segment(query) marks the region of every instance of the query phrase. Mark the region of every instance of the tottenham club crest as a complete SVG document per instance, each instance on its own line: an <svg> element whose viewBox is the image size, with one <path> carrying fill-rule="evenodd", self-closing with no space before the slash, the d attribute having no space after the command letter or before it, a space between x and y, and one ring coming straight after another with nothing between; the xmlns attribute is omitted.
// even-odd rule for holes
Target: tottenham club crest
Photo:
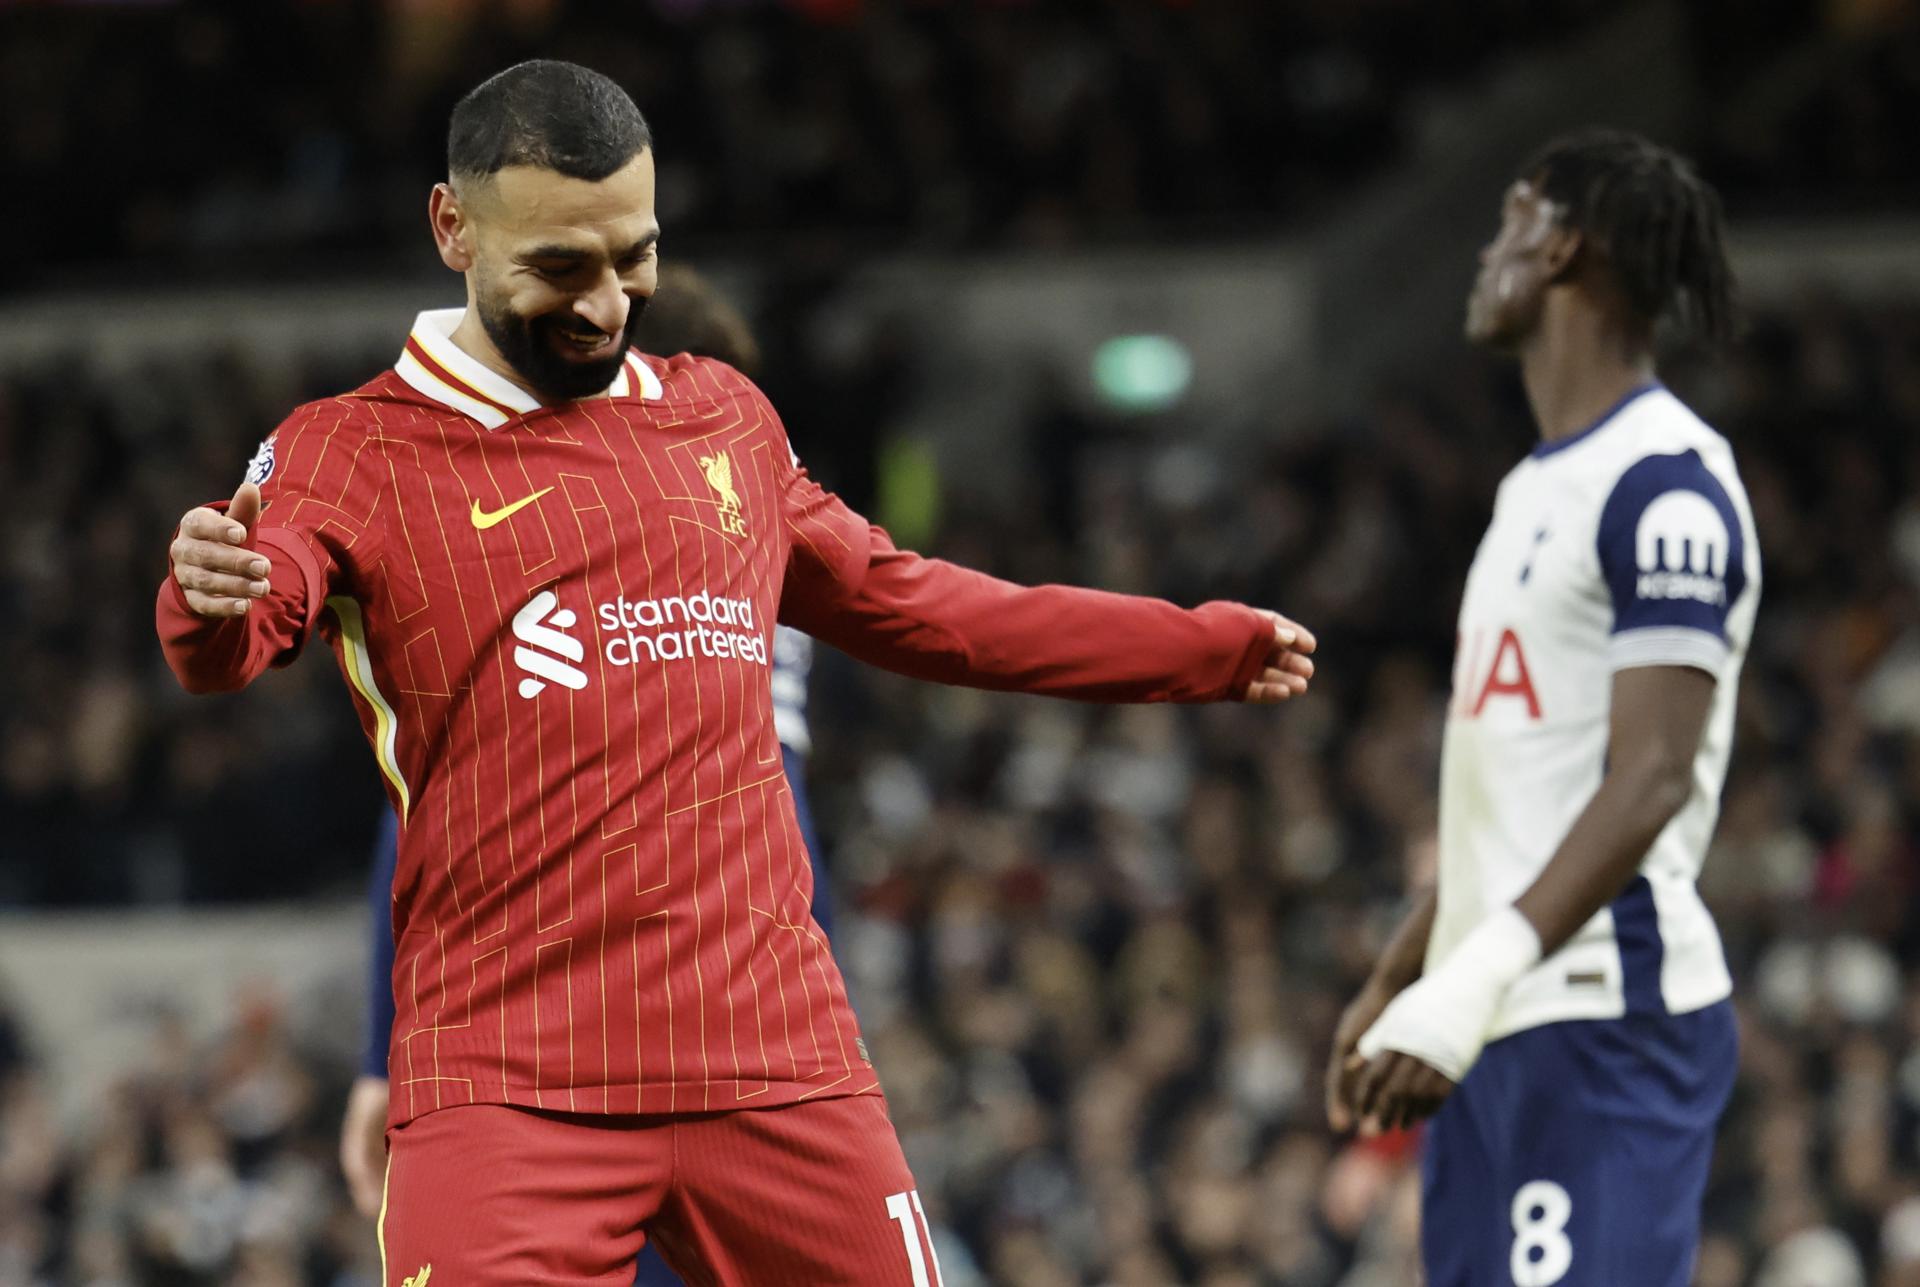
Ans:
<svg viewBox="0 0 1920 1287"><path fill-rule="evenodd" d="M270 435L260 445L248 464L244 481L258 485L264 484L271 476L275 467L275 445L274 436Z"/></svg>

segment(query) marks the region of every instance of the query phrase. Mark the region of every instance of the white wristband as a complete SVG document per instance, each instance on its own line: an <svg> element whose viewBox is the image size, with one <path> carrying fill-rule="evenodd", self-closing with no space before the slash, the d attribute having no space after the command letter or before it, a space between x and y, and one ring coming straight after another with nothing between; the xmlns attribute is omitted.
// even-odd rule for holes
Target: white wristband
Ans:
<svg viewBox="0 0 1920 1287"><path fill-rule="evenodd" d="M1541 960L1542 946L1537 931L1517 909L1509 906L1482 921L1440 964L1397 997L1358 1043L1359 1053L1370 1059L1389 1049L1414 1056L1458 1083L1477 1059L1506 991Z"/></svg>
<svg viewBox="0 0 1920 1287"><path fill-rule="evenodd" d="M1482 921L1458 946L1440 968L1451 968L1458 959L1460 969L1478 973L1489 987L1504 991L1538 964L1542 955L1541 939L1531 923L1516 907L1507 906Z"/></svg>

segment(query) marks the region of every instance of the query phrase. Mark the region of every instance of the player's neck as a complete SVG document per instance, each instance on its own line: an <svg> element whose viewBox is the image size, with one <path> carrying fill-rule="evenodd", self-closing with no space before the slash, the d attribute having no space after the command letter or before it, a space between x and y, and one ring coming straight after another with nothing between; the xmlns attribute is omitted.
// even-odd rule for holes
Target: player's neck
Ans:
<svg viewBox="0 0 1920 1287"><path fill-rule="evenodd" d="M1635 390L1656 380L1655 366L1650 346L1640 337L1624 334L1590 313L1556 320L1559 324L1542 326L1520 351L1522 379L1542 442L1560 441L1587 430Z"/></svg>

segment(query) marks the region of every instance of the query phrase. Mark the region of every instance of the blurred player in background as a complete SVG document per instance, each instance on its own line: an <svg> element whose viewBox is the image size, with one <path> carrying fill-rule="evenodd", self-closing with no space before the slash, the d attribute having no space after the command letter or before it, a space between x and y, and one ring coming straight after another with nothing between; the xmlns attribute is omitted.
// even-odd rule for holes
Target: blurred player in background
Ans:
<svg viewBox="0 0 1920 1287"><path fill-rule="evenodd" d="M183 516L155 613L167 661L190 691L232 690L291 660L316 629L335 650L401 823L394 891L395 999L387 1191L380 1226L386 1284L628 1283L646 1241L694 1283L932 1284L940 1278L925 1218L831 954L809 915L812 881L773 726L769 646L776 617L863 660L923 679L1094 700L1283 701L1307 689L1313 637L1278 615L1227 602L1196 607L1067 587L1020 587L903 551L804 474L771 407L745 376L708 358L644 358L629 347L657 279L652 136L631 98L603 75L545 60L508 69L460 100L450 124L448 181L433 188L429 219L443 262L466 278L467 308L421 315L395 367L348 395L300 407L266 440L229 505Z"/></svg>
<svg viewBox="0 0 1920 1287"><path fill-rule="evenodd" d="M1341 1023L1329 1072L1329 1113L1335 1128L1395 1129L1437 1112L1424 1145L1422 1241L1429 1287L1682 1286L1690 1281L1714 1131L1735 1077L1736 1035L1721 941L1695 886L1714 827L1733 734L1736 693L1760 595L1760 560L1751 513L1729 445L1655 379L1655 332L1668 325L1717 341L1728 331L1731 290L1718 197L1682 158L1634 135L1595 131L1550 143L1511 187L1468 305L1469 339L1517 355L1541 444L1505 478L1465 588L1443 757L1438 890L1423 895Z"/></svg>

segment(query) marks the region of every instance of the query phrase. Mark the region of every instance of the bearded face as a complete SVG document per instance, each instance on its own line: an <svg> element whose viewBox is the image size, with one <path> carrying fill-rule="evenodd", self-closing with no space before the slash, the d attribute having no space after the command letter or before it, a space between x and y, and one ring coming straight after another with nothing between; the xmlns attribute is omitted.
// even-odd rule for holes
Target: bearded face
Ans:
<svg viewBox="0 0 1920 1287"><path fill-rule="evenodd" d="M654 215L654 171L651 150L642 152L620 170L598 181L578 179L536 166L510 166L436 190L433 214L444 260L466 273L472 313L492 354L476 354L547 403L602 394L618 377L647 302L656 288L658 228Z"/></svg>

